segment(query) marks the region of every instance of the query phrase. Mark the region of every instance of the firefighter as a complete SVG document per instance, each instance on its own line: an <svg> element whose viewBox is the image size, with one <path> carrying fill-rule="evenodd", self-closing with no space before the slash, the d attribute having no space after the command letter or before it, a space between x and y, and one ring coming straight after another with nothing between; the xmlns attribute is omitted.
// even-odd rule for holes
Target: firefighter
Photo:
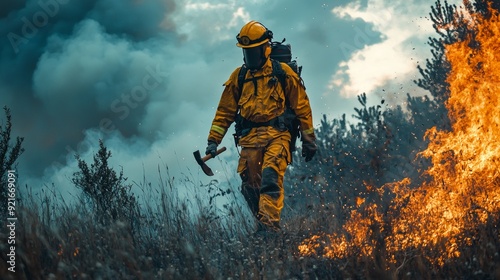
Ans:
<svg viewBox="0 0 500 280"><path fill-rule="evenodd" d="M280 228L280 214L284 204L284 190L283 183L285 172L292 159L290 148L291 136L290 127L283 116L287 106L293 111L300 124L300 130L302 142L302 155L307 162L312 159L317 149L314 132L311 108L302 80L286 63L280 63L285 78L284 89L273 73L273 64L270 58L272 32L259 22L251 21L244 25L236 37L238 46L243 50L244 65L235 69L226 82L209 134L206 154L216 155L217 146L222 140L231 124L236 121L236 134L238 146L242 146L237 170L242 180L241 191L258 223L258 230L278 232ZM242 67L248 68L241 86L239 86L238 77Z"/></svg>

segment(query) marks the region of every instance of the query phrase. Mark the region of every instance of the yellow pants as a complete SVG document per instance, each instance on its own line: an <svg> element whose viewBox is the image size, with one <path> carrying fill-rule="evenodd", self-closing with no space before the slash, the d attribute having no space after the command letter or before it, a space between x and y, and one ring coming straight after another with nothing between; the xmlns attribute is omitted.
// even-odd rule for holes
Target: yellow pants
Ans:
<svg viewBox="0 0 500 280"><path fill-rule="evenodd" d="M284 138L277 138L270 140L266 147L243 147L241 151L238 167L238 171L242 179L242 193L246 200L252 212L259 221L264 224L273 227L279 227L280 214L284 204L284 192L283 181L287 166L290 162L289 141L289 137Z"/></svg>

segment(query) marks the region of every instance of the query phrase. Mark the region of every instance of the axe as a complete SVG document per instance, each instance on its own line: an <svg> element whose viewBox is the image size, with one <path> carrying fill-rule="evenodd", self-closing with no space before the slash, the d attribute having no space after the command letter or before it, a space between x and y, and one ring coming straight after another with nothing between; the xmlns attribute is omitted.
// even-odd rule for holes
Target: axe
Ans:
<svg viewBox="0 0 500 280"><path fill-rule="evenodd" d="M201 167L204 173L209 176L213 176L214 175L211 169L207 166L205 162L213 157L209 154L203 157L202 158L198 149L197 151L193 152L193 154L197 162ZM226 147L222 147L221 149L217 150L216 155L218 155L225 151L226 151Z"/></svg>

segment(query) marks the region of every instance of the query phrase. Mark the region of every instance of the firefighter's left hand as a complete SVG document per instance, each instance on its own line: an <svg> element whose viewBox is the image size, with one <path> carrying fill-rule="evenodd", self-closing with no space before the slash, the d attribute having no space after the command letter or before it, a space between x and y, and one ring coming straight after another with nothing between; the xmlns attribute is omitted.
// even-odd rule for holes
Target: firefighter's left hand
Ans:
<svg viewBox="0 0 500 280"><path fill-rule="evenodd" d="M303 141L302 144L302 156L305 157L305 161L308 162L313 158L317 150L317 146L314 141Z"/></svg>

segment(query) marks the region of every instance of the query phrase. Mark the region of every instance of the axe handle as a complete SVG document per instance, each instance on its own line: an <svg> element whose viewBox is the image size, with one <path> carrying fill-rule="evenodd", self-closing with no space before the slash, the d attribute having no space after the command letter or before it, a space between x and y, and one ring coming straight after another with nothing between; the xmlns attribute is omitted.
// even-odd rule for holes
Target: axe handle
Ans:
<svg viewBox="0 0 500 280"><path fill-rule="evenodd" d="M205 162L213 157L211 156L213 155L209 154L205 156L200 159L204 162ZM216 155L218 155L225 151L226 151L226 147L222 147L221 149L217 150Z"/></svg>

